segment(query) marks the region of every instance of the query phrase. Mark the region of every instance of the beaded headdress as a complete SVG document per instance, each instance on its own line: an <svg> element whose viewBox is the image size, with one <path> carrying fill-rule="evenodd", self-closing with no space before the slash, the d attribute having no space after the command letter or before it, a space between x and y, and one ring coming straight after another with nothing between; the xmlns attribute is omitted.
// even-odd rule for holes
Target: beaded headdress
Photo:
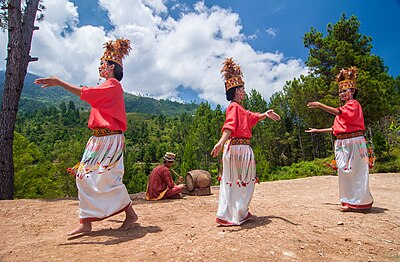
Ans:
<svg viewBox="0 0 400 262"><path fill-rule="evenodd" d="M118 39L114 41L112 39L104 44L104 48L106 49L102 57L101 56L101 60L107 60L115 62L122 66L123 66L122 59L126 57L129 53L131 49L130 42L130 40L126 39Z"/></svg>
<svg viewBox="0 0 400 262"><path fill-rule="evenodd" d="M351 67L346 69L341 69L339 73L336 77L336 81L339 85L339 90L346 90L350 88L358 89L357 88L356 81L358 73L358 69L354 66Z"/></svg>
<svg viewBox="0 0 400 262"><path fill-rule="evenodd" d="M244 82L242 78L243 74L242 74L240 66L234 61L233 62L233 58L227 58L224 62L222 67L221 72L223 75L224 80L225 84L225 90L227 91L233 87L244 86Z"/></svg>

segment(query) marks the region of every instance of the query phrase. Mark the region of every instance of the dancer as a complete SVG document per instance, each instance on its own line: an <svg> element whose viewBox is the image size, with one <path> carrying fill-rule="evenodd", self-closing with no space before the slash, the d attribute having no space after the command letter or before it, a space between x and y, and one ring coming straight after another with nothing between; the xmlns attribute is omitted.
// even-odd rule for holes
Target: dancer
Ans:
<svg viewBox="0 0 400 262"><path fill-rule="evenodd" d="M356 83L357 73L358 71L356 67L351 67L347 69L342 69L336 77L339 87L339 97L345 103L342 107L335 108L325 105L319 102L310 102L306 105L310 108L319 108L327 112L336 116L332 127L323 129L311 128L305 131L310 133L327 132L332 132L338 138L335 142L335 156L339 179L339 197L342 205L341 211L361 210L368 211L372 208L373 198L369 189L369 161L365 137L362 135L365 129L362 108L356 98L358 92Z"/></svg>
<svg viewBox="0 0 400 262"><path fill-rule="evenodd" d="M122 182L124 173L123 152L125 143L123 133L127 129L123 90L120 82L123 76L123 68L122 59L129 54L131 49L129 39L118 39L114 41L110 41L105 44L105 51L101 59L101 64L99 68L99 76L106 79L102 85L91 87L78 87L63 81L56 77L41 78L35 80L35 84L41 84L43 88L54 86L60 86L78 96L91 105L88 127L92 130L93 135L88 141L81 162L67 170L76 177L76 184L78 189L80 225L68 233L68 236L92 231L92 222L102 220L119 213L125 211L126 217L119 230L129 230L139 218L132 207L132 202L125 186Z"/></svg>
<svg viewBox="0 0 400 262"><path fill-rule="evenodd" d="M224 61L222 71L225 82L226 99L231 102L226 111L226 119L222 129L222 135L220 139L214 147L211 153L213 157L217 156L223 148L223 171L220 183L219 202L216 221L220 226L229 226L240 225L252 217L248 209L254 191L255 183L258 181L256 177L256 166L253 151L250 145L250 139L252 135L252 129L259 121L263 120L267 117L275 121L280 120L280 116L271 109L263 113L255 113L243 108L242 103L245 97L244 83L240 67L231 57Z"/></svg>

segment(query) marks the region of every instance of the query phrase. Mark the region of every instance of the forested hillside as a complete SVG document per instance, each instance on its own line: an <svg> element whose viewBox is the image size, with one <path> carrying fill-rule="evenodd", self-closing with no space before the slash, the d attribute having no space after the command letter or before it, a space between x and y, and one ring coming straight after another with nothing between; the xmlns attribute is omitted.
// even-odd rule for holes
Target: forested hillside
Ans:
<svg viewBox="0 0 400 262"><path fill-rule="evenodd" d="M393 78L381 58L371 53L372 47L372 39L359 33L360 24L356 17L347 18L343 16L337 23L328 25L326 36L312 28L304 37L304 46L309 49L309 57L306 63L310 69L310 74L287 82L282 91L274 94L268 102L255 90L248 90L248 95L243 107L256 112L263 112L272 107L283 119L279 122L264 120L254 128L251 143L257 162L257 173L261 181L329 174L336 172L327 166L333 158L333 145L334 137L330 134L310 134L303 132L310 127L319 128L331 127L333 121L333 117L321 111L308 109L306 105L310 101L318 101L334 107L339 106L338 87L333 80L341 68L352 66L359 68L358 86L359 94L357 98L363 108L367 132L367 139L373 144L378 162L372 172L400 172L400 77ZM145 191L147 178L153 166L159 162L166 151L171 151L177 154L177 161L172 168L181 176L193 169L204 169L210 172L215 183L221 168L219 158L213 159L209 154L220 136L221 128L225 118L224 111L219 105L213 110L208 103L193 105L192 109L178 110L171 101L157 101L127 96L127 110L133 112L130 108L139 105L146 114L128 113L128 131L126 132L125 173L124 181L130 193ZM79 161L90 133L86 125L88 114L87 108L68 97L59 104L49 104L45 107L33 107L29 110L21 110L18 116L14 146L15 176L15 198L55 197L76 196L74 178L66 174L66 169L75 165ZM60 97L68 95L64 92L53 94L52 100L61 101ZM46 103L49 98L31 102Z"/></svg>
<svg viewBox="0 0 400 262"><path fill-rule="evenodd" d="M23 112L27 112L51 106L58 106L63 102L67 104L71 101L78 107L89 108L87 103L81 100L76 96L60 88L50 88L45 91L41 89L39 85L34 85L34 80L40 77L36 75L28 73L24 82L24 86L19 104L19 111ZM199 104L194 103L187 104L166 100L159 100L148 97L137 96L125 92L124 95L127 112L133 112L147 114L179 115L183 113L194 113ZM0 71L0 99L3 93L3 88L5 77L5 71Z"/></svg>

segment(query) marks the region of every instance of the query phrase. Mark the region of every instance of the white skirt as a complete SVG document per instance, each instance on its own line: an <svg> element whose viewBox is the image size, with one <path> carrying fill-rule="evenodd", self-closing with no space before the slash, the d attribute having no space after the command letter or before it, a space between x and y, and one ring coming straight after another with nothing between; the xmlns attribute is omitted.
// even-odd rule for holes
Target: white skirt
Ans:
<svg viewBox="0 0 400 262"><path fill-rule="evenodd" d="M250 215L248 208L253 195L256 181L256 168L254 156L252 148L248 145L231 145L228 143L224 145L223 162L223 174L220 182L219 203L217 214L217 222L221 224L232 225L241 225Z"/></svg>
<svg viewBox="0 0 400 262"><path fill-rule="evenodd" d="M80 213L79 211L80 222L97 221L119 213L127 209L131 204L131 200L125 186L122 182L124 171L123 157L124 143L124 134L118 134L99 137L92 136L87 143L86 148L81 161L74 167L68 170L76 176L76 184L78 189L79 205Z"/></svg>
<svg viewBox="0 0 400 262"><path fill-rule="evenodd" d="M339 183L339 194L340 202L345 206L356 209L366 209L372 207L373 199L369 189L369 163L366 142L364 136L360 136L358 137L343 139L339 139L335 141L335 152L336 164L338 169Z"/></svg>

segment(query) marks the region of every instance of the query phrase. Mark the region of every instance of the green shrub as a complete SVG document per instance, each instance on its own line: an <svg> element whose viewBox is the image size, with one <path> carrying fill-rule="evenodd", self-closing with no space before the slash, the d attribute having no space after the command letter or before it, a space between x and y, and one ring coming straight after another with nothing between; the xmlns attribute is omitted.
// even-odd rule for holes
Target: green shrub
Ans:
<svg viewBox="0 0 400 262"><path fill-rule="evenodd" d="M270 171L270 173L264 174L261 177L261 181L265 181L268 180L272 181L279 180L286 180L313 176L332 175L336 174L335 170L328 165L333 160L333 156L329 158L321 159L317 159L313 161L303 161L298 163L294 163L290 166L277 167L276 169Z"/></svg>

